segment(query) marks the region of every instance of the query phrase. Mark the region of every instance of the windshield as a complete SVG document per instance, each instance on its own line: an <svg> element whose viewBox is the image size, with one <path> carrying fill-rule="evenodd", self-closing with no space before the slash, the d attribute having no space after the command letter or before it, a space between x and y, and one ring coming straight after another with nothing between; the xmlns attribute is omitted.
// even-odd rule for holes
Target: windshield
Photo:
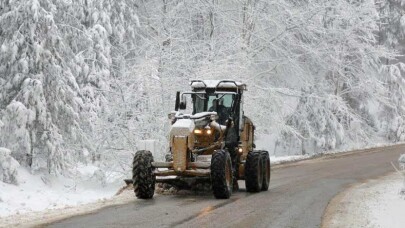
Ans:
<svg viewBox="0 0 405 228"><path fill-rule="evenodd" d="M232 112L232 108L234 101L235 94L196 94L194 95L193 96L193 114L204 112L217 112L219 118L218 119L218 123L223 124L225 124L225 121L228 119Z"/></svg>
<svg viewBox="0 0 405 228"><path fill-rule="evenodd" d="M231 110L233 104L234 96L233 94L210 94L202 95L204 94L193 95L193 107L194 105L193 114L194 114L202 112L213 111L218 112L219 109L223 108Z"/></svg>

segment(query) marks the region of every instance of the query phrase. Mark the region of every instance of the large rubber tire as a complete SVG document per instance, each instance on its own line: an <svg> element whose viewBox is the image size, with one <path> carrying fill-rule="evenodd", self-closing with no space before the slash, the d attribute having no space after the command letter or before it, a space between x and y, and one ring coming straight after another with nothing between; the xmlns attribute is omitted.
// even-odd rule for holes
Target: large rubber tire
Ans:
<svg viewBox="0 0 405 228"><path fill-rule="evenodd" d="M144 150L136 151L133 161L133 168L132 170L134 191L137 198L144 199L149 199L153 197L155 189L155 177L153 173L155 169L152 167L153 157L152 152Z"/></svg>
<svg viewBox="0 0 405 228"><path fill-rule="evenodd" d="M212 188L214 196L218 199L227 199L231 197L233 184L232 165L231 158L228 152L224 150L219 150L214 152L212 156L211 163L211 180Z"/></svg>
<svg viewBox="0 0 405 228"><path fill-rule="evenodd" d="M263 179L263 172L262 165L263 165L261 153L260 151L253 151L248 153L245 166L245 177L246 191L249 192L257 192L261 191L262 187Z"/></svg>
<svg viewBox="0 0 405 228"><path fill-rule="evenodd" d="M269 154L267 151L261 151L263 176L262 186L261 190L263 191L267 191L269 187L270 183L271 172L271 168Z"/></svg>

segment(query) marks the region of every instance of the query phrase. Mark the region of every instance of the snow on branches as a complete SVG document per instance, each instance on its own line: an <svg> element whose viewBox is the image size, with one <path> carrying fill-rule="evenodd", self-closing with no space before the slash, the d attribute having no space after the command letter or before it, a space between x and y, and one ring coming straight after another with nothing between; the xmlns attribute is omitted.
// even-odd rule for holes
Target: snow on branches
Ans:
<svg viewBox="0 0 405 228"><path fill-rule="evenodd" d="M6 0L0 2L0 144L12 150L11 154L21 165L30 167L32 171L45 171L51 173L63 173L64 168L80 162L91 163L125 172L129 165L128 158L137 149L139 140L156 139L159 143L159 156L167 151L167 136L169 125L165 115L173 109L175 90L186 91L190 78L213 79L231 78L245 82L249 88L244 105L246 112L254 121L259 133L270 133L281 136L277 141L284 144L285 152L298 147L298 153L314 153L337 148L345 143L358 142L367 143L370 139L381 135L395 141L405 139L405 111L402 104L405 97L402 74L403 68L392 47L401 44L403 22L397 0L373 1L320 0L312 1L263 0L251 1L144 1L135 3L131 0L109 1Z"/></svg>
<svg viewBox="0 0 405 228"><path fill-rule="evenodd" d="M11 184L18 184L18 173L17 168L19 167L19 163L11 156L11 152L10 150L6 148L0 147L0 181Z"/></svg>

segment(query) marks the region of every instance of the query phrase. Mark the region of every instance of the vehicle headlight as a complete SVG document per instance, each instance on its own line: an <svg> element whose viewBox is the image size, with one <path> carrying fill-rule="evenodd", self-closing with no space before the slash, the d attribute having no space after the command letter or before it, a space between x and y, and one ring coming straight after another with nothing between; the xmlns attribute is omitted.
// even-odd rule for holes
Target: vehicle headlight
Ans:
<svg viewBox="0 0 405 228"><path fill-rule="evenodd" d="M203 129L205 130L201 129L195 129L194 132L195 134L199 135L203 134L208 135L210 135L214 132L210 129Z"/></svg>

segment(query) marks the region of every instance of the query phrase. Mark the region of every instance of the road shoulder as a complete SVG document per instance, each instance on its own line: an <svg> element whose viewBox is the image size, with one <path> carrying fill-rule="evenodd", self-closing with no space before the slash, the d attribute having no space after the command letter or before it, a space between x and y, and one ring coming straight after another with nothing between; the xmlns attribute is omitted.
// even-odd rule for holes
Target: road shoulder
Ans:
<svg viewBox="0 0 405 228"><path fill-rule="evenodd" d="M405 211L405 198L399 194L403 181L403 177L399 174L395 172L384 176L351 186L334 197L329 203L322 219L322 227L329 228L352 227L403 227L405 223L405 218L403 215L403 211Z"/></svg>
<svg viewBox="0 0 405 228"><path fill-rule="evenodd" d="M111 198L90 203L78 206L68 206L64 208L25 213L23 214L17 214L5 217L0 217L0 227L34 227L41 226L57 221L63 220L74 216L94 213L103 208L125 204L135 201L133 191L128 191L123 191L119 194Z"/></svg>

